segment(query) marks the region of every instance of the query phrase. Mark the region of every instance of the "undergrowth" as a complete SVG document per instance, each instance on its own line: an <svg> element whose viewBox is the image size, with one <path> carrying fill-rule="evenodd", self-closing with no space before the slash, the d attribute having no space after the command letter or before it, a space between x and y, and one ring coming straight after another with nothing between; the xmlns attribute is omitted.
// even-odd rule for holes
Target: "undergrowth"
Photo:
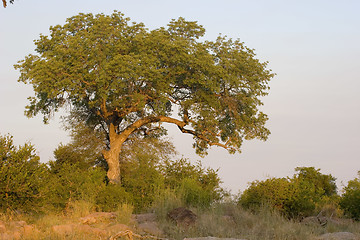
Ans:
<svg viewBox="0 0 360 240"><path fill-rule="evenodd" d="M205 237L209 236L221 238L232 238L252 240L306 240L317 239L317 237L325 233L338 232L351 232L360 236L360 223L347 219L335 219L323 227L319 225L313 224L307 225L296 220L290 220L284 217L278 212L268 206L264 206L256 211L249 211L232 202L224 203L216 203L207 208L199 207L189 207L198 217L195 224L187 227L178 225L167 218L167 212L176 207L185 205L178 196L169 190L157 200L149 211L155 213L157 217L158 226L164 233L163 237L171 239L181 239L193 237ZM79 224L79 218L92 213L96 210L93 204L83 201L78 201L69 204L68 210L61 212L49 212L41 215L14 213L10 214L0 214L0 221L7 222L23 220L32 225L38 230L22 238L23 240L48 239L60 240L71 239L99 239L99 236L87 232L75 231L69 235L63 236L56 235L52 230L52 226L64 224ZM120 223L128 225L134 224L132 223L133 206L126 204L119 204L118 209L116 211L118 218L107 225ZM102 227L93 225L92 227Z"/></svg>

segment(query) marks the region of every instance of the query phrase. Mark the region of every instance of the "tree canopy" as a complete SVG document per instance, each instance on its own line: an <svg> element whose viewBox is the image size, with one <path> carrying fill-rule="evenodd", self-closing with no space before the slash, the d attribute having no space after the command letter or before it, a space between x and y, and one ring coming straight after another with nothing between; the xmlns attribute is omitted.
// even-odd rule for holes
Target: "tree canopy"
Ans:
<svg viewBox="0 0 360 240"><path fill-rule="evenodd" d="M267 95L269 81L273 76L266 63L255 58L255 52L239 41L220 36L214 41L200 41L206 30L195 22L187 21L183 18L171 21L167 26L152 30L145 28L144 24L132 22L121 13L114 10L112 15L96 14L80 14L67 19L66 24L50 27L50 36L41 35L35 42L36 53L27 56L15 66L21 73L18 81L33 85L35 96L29 98L30 102L26 109L26 116L31 117L41 113L46 123L53 113L64 107L70 110L73 116L84 121L94 129L103 131L108 139L103 154L109 166L108 177L113 183L119 180L119 155L123 143L129 139L165 133L161 123L165 122L177 125L181 132L193 135L196 152L201 155L205 154L210 146L222 146L232 153L239 151L243 140L256 138L266 140L270 132L264 125L268 117L258 109L262 104L261 97Z"/></svg>

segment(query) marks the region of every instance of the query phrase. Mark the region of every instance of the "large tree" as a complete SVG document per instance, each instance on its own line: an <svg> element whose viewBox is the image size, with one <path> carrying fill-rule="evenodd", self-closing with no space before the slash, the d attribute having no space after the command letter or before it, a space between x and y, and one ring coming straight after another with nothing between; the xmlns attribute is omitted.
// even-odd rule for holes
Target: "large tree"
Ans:
<svg viewBox="0 0 360 240"><path fill-rule="evenodd" d="M267 95L268 82L274 75L266 68L267 64L256 59L254 51L246 47L242 42L219 36L215 41L199 41L205 32L204 28L196 23L182 18L172 21L165 27L149 30L141 23L132 22L121 13L116 11L110 15L80 14L67 19L66 24L50 27L50 36L41 35L35 42L36 53L27 56L14 67L22 72L18 81L33 85L35 93L26 109L26 116L31 117L40 113L44 115L45 123L60 108L65 107L95 129L104 131L108 142L102 153L109 166L108 175L109 180L114 183L120 183L119 156L123 143L129 139L164 133L161 123L168 123L177 125L181 132L193 135L196 152L201 155L206 154L208 147L214 145L224 147L232 153L239 151L243 140L257 138L265 141L270 131L264 126L268 117L257 108L262 104L260 97Z"/></svg>

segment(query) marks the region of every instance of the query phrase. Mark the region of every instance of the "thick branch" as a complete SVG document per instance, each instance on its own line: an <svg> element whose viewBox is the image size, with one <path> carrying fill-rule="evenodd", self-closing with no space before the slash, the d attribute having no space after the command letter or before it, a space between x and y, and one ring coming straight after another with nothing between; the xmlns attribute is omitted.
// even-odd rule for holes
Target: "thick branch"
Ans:
<svg viewBox="0 0 360 240"><path fill-rule="evenodd" d="M138 120L126 128L121 134L122 135L127 138L128 136L141 127L145 125L150 123L161 122L166 122L175 124L178 126L184 127L186 124L185 122L178 120L174 118L163 116L150 116Z"/></svg>
<svg viewBox="0 0 360 240"><path fill-rule="evenodd" d="M181 132L193 135L202 140L206 142L211 146L219 146L224 148L227 149L235 150L235 149L229 146L229 141L225 144L224 144L217 142L213 142L210 140L205 136L193 130L187 129L185 129L186 124L187 126L187 121L181 121L177 119L169 117L163 116L151 116L149 117L144 118L138 120L131 125L126 128L120 135L122 135L122 138L128 138L132 133L140 128L145 125L151 123L160 122L164 122L171 123L177 125Z"/></svg>
<svg viewBox="0 0 360 240"><path fill-rule="evenodd" d="M224 144L217 142L213 142L208 139L208 138L203 135L196 132L192 130L186 129L183 127L178 126L181 132L186 133L193 135L202 140L206 142L211 146L217 146L222 147L226 149L237 150L233 148L229 146L228 147L229 142L228 140L226 144Z"/></svg>

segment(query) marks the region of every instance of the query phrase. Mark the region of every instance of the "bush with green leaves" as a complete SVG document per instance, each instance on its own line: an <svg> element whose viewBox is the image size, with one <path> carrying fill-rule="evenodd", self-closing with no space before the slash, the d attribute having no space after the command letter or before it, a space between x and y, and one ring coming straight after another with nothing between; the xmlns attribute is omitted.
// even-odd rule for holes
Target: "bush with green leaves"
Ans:
<svg viewBox="0 0 360 240"><path fill-rule="evenodd" d="M158 160L156 156L150 153L143 153L139 152L133 159L123 164L122 172L123 172L122 184L124 188L128 192L132 194L132 203L136 211L140 211L148 208L151 206L155 199L164 188L164 178L158 170L157 165Z"/></svg>
<svg viewBox="0 0 360 240"><path fill-rule="evenodd" d="M54 162L50 162L51 169L49 173L47 186L43 189L48 201L48 207L52 208L55 210L64 210L72 201L84 200L90 202L94 202L98 194L105 186L105 178L106 172L100 168L95 168L83 169L76 164L64 163L60 165L54 164Z"/></svg>
<svg viewBox="0 0 360 240"><path fill-rule="evenodd" d="M0 210L5 211L5 210L9 211L20 210L24 211L35 210L43 204L43 196L41 190L44 183L47 179L45 180L47 168L45 164L40 163L39 158L35 153L35 149L33 145L29 143L27 143L22 146L16 147L13 142L13 137L9 135L5 136L0 136Z"/></svg>
<svg viewBox="0 0 360 240"><path fill-rule="evenodd" d="M111 211L115 211L124 204L129 204L132 206L134 201L133 198L132 193L127 192L125 188L119 185L115 184L101 184L97 193L95 197L95 201L96 209L99 211L105 211L109 212Z"/></svg>
<svg viewBox="0 0 360 240"><path fill-rule="evenodd" d="M336 205L335 200L337 199L335 178L330 175L325 175L320 173L320 169L316 169L312 167L303 167L294 169L298 172L291 178L272 178L262 181L255 181L250 184L249 188L244 191L239 200L239 204L247 208L256 209L264 204L268 204L281 212L288 217L295 218L299 218L309 216L318 213L324 204L329 204L329 202L334 201L334 205Z"/></svg>
<svg viewBox="0 0 360 240"><path fill-rule="evenodd" d="M178 190L177 190L181 197L185 205L189 206L193 206L205 208L210 206L210 205L214 200L212 194L212 192L205 189L194 179L192 178L186 178L182 179L181 184Z"/></svg>
<svg viewBox="0 0 360 240"><path fill-rule="evenodd" d="M164 177L165 186L178 192L182 197L185 204L189 206L194 206L207 207L213 202L220 199L224 190L220 186L221 181L216 170L209 168L204 168L200 161L193 165L186 159L177 159L179 160L168 161L164 161L160 167L160 171Z"/></svg>
<svg viewBox="0 0 360 240"><path fill-rule="evenodd" d="M360 221L360 172L359 170L358 175L359 177L354 179L354 180L349 181L347 186L344 188L344 192L340 200L340 205L342 209L343 209L345 214L354 219L358 221Z"/></svg>
<svg viewBox="0 0 360 240"><path fill-rule="evenodd" d="M255 181L251 182L249 187L242 194L239 200L239 204L246 208L256 210L260 208L264 204L268 204L279 210L284 212L286 207L285 207L289 200L291 193L291 184L289 179L283 178L270 178L263 181Z"/></svg>

